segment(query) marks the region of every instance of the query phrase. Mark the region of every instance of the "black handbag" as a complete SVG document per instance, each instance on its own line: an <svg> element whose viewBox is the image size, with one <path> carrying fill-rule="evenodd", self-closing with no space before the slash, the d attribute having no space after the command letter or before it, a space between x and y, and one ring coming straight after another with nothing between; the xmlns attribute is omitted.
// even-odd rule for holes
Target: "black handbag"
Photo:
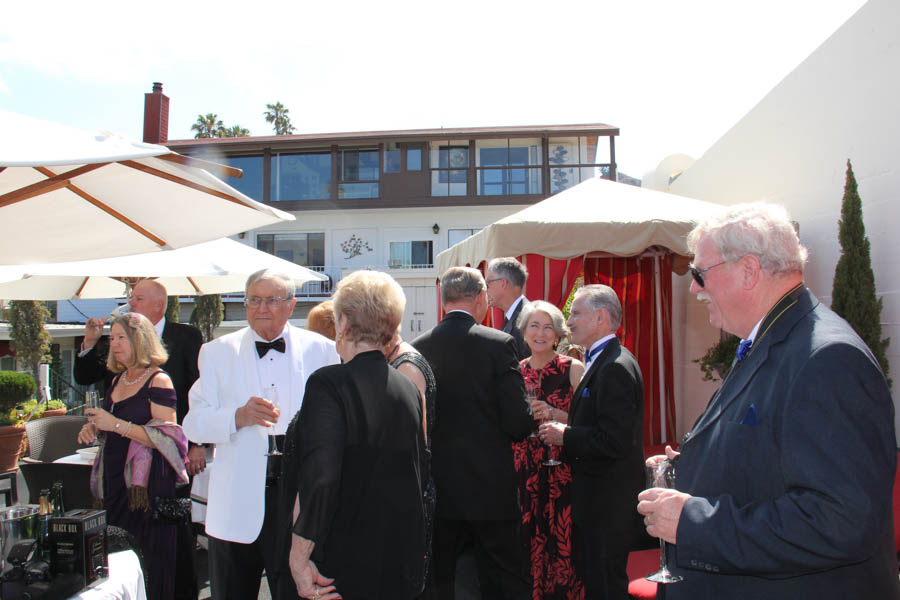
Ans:
<svg viewBox="0 0 900 600"><path fill-rule="evenodd" d="M153 509L152 516L154 521L165 524L181 524L187 522L190 516L192 502L190 498L163 497L156 497L153 504Z"/></svg>

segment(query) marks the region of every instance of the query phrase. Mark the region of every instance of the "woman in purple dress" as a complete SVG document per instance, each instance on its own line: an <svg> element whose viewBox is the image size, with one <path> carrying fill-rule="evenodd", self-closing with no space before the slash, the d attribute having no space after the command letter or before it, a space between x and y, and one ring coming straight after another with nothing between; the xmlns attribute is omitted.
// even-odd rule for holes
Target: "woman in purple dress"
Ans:
<svg viewBox="0 0 900 600"><path fill-rule="evenodd" d="M174 598L176 526L173 521L178 516L172 507L176 484L188 482L185 470L186 438L176 422L176 397L171 378L158 367L168 359L153 326L145 316L135 313L125 313L113 319L110 330L110 347L107 368L117 374L109 389L102 408L86 409L89 420L78 435L79 443L90 443L100 431L104 440L92 474L92 490L107 512L107 524L122 527L137 538L143 558L148 596L151 600Z"/></svg>

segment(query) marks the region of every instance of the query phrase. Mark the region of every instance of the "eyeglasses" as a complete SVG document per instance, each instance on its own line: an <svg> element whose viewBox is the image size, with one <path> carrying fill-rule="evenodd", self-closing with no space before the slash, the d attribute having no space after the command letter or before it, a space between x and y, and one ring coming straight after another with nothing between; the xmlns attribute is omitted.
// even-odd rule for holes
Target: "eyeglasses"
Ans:
<svg viewBox="0 0 900 600"><path fill-rule="evenodd" d="M492 283L498 281L502 281L505 279L503 278L493 278L495 279L490 279L486 280L486 286L488 286Z"/></svg>
<svg viewBox="0 0 900 600"><path fill-rule="evenodd" d="M730 260L726 260L708 267L702 269L698 269L692 265L688 267L694 280L701 288L705 288L705 283L702 274L714 268L730 262Z"/></svg>
<svg viewBox="0 0 900 600"><path fill-rule="evenodd" d="M245 297L243 303L245 307L258 308L262 303L273 309L277 309L281 304L290 300L292 298L278 297L268 297L264 298L256 296Z"/></svg>

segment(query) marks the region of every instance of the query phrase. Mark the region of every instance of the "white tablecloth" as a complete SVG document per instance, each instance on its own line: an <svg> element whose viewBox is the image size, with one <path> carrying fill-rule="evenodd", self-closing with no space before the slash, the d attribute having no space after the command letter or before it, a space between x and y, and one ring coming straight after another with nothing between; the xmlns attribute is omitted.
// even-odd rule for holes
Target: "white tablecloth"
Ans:
<svg viewBox="0 0 900 600"><path fill-rule="evenodd" d="M91 466L93 465L93 459L87 459L81 454L76 453L76 454L69 455L55 460L52 462L60 464L71 464Z"/></svg>
<svg viewBox="0 0 900 600"><path fill-rule="evenodd" d="M146 600L146 594L144 586L144 578L137 555L130 550L110 554L108 558L109 572L109 578L71 598L82 600Z"/></svg>

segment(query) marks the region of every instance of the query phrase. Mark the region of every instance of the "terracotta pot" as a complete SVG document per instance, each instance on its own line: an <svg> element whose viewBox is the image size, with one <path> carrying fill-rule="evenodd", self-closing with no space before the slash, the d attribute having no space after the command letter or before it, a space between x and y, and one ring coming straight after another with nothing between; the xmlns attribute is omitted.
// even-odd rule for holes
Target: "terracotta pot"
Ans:
<svg viewBox="0 0 900 600"><path fill-rule="evenodd" d="M67 410L64 406L63 408L53 409L47 409L42 413L41 418L44 418L54 416L61 416L67 414Z"/></svg>
<svg viewBox="0 0 900 600"><path fill-rule="evenodd" d="M8 425L6 426L0 426L0 472L7 472L18 468L18 458L23 449L26 431L24 425Z"/></svg>

